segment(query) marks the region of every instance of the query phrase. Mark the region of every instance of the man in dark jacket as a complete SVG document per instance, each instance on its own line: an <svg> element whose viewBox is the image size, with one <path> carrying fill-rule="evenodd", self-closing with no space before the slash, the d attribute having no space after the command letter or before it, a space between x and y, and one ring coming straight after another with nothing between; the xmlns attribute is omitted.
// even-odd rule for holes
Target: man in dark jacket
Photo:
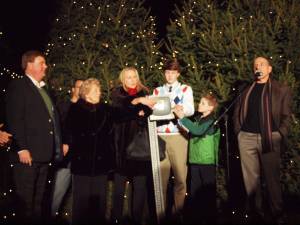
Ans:
<svg viewBox="0 0 300 225"><path fill-rule="evenodd" d="M16 213L20 223L41 223L42 203L46 185L49 163L54 159L59 161L62 157L61 145L60 141L59 120L52 101L44 87L45 83L42 81L45 76L47 67L44 55L37 51L28 51L22 55L22 67L25 72L23 78L14 80L10 85L7 92L6 105L6 115L8 131L13 135L11 158L13 165L13 178L15 185L15 191L19 200L20 212Z"/></svg>
<svg viewBox="0 0 300 225"><path fill-rule="evenodd" d="M64 160L57 165L57 170L55 176L55 180L53 193L51 207L51 216L54 217L58 214L60 206L65 195L67 191L70 186L71 182L70 159L70 155L68 154L69 148L69 146L64 144L63 147ZM58 111L60 116L61 122L61 126L64 127L68 112L72 104L77 102L79 98L79 89L83 82L83 80L76 80L72 88L72 95L70 100L66 101L63 102L58 105Z"/></svg>
<svg viewBox="0 0 300 225"><path fill-rule="evenodd" d="M263 57L257 57L254 61L254 73L256 78L255 82L243 91L240 100L236 105L234 115L234 123L235 131L238 136L238 141L240 152L241 162L244 182L248 198L248 203L255 199L255 204L257 213L264 217L265 213L262 208L261 181L265 183L267 197L272 216L278 223L282 218L282 197L280 183L280 150L282 142L287 136L291 113L291 94L287 86L281 84L271 78L272 67L267 59Z"/></svg>

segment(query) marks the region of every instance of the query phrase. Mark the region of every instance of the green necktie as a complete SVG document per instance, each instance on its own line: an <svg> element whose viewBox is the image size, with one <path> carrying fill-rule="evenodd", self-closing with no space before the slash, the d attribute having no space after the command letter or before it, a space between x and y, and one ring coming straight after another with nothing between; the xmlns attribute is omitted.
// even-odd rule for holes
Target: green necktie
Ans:
<svg viewBox="0 0 300 225"><path fill-rule="evenodd" d="M49 96L45 90L46 89L40 88L38 88L39 91L47 107L49 113L52 119L53 119L54 116L53 111L53 105L51 100Z"/></svg>

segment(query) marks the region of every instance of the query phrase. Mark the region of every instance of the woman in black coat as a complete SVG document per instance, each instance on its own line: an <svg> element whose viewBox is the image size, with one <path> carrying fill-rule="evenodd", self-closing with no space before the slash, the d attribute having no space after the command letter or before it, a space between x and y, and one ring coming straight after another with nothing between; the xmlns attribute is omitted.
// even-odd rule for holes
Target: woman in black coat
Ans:
<svg viewBox="0 0 300 225"><path fill-rule="evenodd" d="M80 98L76 103L71 105L66 121L66 134L64 142L70 146L71 164L71 170L73 182L72 224L92 224L96 223L101 224L105 221L107 176L110 171L115 168L115 157L113 147L114 142L112 132L113 125L116 119L122 117L123 112L101 102L100 99L101 93L99 80L91 78L83 82L79 92ZM137 117L137 111L132 110L126 114L133 117ZM133 115L129 115L131 111Z"/></svg>
<svg viewBox="0 0 300 225"><path fill-rule="evenodd" d="M112 93L112 105L126 110L134 104L139 113L140 117L131 119L115 125L114 134L115 134L116 164L116 172L114 176L114 196L112 216L113 220L118 223L122 219L123 199L125 187L125 184L128 178L131 178L133 187L132 196L132 202L131 209L133 222L139 225L142 221L142 217L147 197L149 201L154 201L154 197L151 190L153 189L151 167L151 161L141 161L130 159L126 153L126 148L132 143L136 133L144 129L147 129L147 118L152 112L151 107L156 103L144 96L148 94L147 88L140 82L137 70L132 67L127 67L121 71L119 78L121 82L122 86L115 88Z"/></svg>

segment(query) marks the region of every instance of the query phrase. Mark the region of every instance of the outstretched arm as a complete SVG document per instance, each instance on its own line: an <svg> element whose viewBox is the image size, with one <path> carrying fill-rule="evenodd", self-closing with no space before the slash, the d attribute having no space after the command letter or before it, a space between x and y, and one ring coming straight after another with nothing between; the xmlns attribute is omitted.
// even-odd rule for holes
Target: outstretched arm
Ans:
<svg viewBox="0 0 300 225"><path fill-rule="evenodd" d="M186 118L182 118L181 120L180 118L180 123L192 134L198 136L202 136L202 135L210 133L213 128L212 126L213 120L209 120L205 122L200 124L192 122L190 119Z"/></svg>

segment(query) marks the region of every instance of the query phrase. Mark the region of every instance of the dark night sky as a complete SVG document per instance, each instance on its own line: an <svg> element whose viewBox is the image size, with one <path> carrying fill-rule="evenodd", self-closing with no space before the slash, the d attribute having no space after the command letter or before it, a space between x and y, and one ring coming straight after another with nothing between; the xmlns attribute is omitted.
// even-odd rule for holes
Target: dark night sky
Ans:
<svg viewBox="0 0 300 225"><path fill-rule="evenodd" d="M7 66L19 70L19 65L21 54L25 51L31 49L43 49L45 45L47 36L50 29L51 29L50 24L56 11L56 2L61 0L11 0L9 1L1 0L0 7L0 28L4 33L8 40L8 45L9 51L13 54L7 55L0 53L0 64L3 66ZM169 21L170 14L173 9L175 4L183 1L178 0L145 0L145 6L152 8L151 14L156 17L157 29L160 38L164 37L165 33L165 28Z"/></svg>

